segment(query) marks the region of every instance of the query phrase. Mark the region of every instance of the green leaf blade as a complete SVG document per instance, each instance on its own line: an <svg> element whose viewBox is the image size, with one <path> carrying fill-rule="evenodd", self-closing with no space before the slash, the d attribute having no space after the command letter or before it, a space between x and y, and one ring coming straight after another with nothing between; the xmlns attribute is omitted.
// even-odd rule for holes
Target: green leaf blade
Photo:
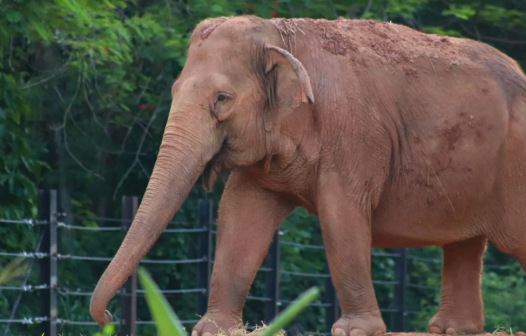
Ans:
<svg viewBox="0 0 526 336"><path fill-rule="evenodd" d="M153 318L155 321L160 336L187 336L187 335L182 325L170 306L166 299L160 292L158 287L145 269L139 267L138 272L139 281L146 292L146 300Z"/></svg>
<svg viewBox="0 0 526 336"><path fill-rule="evenodd" d="M268 327L260 332L257 336L272 336L285 327L305 308L320 295L320 291L318 287L313 287L302 294L293 302L281 313L272 321Z"/></svg>

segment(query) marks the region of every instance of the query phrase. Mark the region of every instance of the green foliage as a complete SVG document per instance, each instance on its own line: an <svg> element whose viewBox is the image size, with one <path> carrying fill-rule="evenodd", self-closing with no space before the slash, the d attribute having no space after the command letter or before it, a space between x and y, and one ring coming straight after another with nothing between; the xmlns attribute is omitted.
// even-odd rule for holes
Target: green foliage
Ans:
<svg viewBox="0 0 526 336"><path fill-rule="evenodd" d="M258 334L258 336L271 336L277 334L281 330L287 326L296 316L313 301L319 296L320 292L318 288L314 287L306 291L294 301L282 312L278 314L275 319L271 322L269 326Z"/></svg>
<svg viewBox="0 0 526 336"><path fill-rule="evenodd" d="M155 322L160 336L166 336L170 335L183 336L187 335L180 321L166 299L160 291L158 287L145 269L139 267L138 272L138 276L142 286L146 291L146 299L153 318ZM271 322L269 326L258 333L258 336L271 336L275 335L286 326L306 307L315 299L320 295L319 288L314 287L306 291L292 303Z"/></svg>
<svg viewBox="0 0 526 336"><path fill-rule="evenodd" d="M526 318L523 313L523 308L526 304L525 277L519 265L515 263L501 269L500 272L490 271L486 271L482 277L482 289L484 301L485 324L486 330L491 331L497 329L502 326L516 330L526 325Z"/></svg>
<svg viewBox="0 0 526 336"><path fill-rule="evenodd" d="M476 13L474 9L471 6L467 5L458 5L452 4L449 9L443 11L442 14L447 15L452 15L460 19L464 20L468 20L473 17Z"/></svg>
<svg viewBox="0 0 526 336"><path fill-rule="evenodd" d="M115 326L112 324L107 324L109 325L105 325L102 331L100 332L95 333L94 336L114 336L115 334Z"/></svg>
<svg viewBox="0 0 526 336"><path fill-rule="evenodd" d="M181 323L165 298L160 292L158 287L144 268L138 268L138 276L142 286L146 291L146 299L153 318L155 322L160 336L186 336L186 333Z"/></svg>
<svg viewBox="0 0 526 336"><path fill-rule="evenodd" d="M143 195L157 154L171 100L170 87L185 63L188 38L195 25L207 17L252 14L264 17L369 18L400 23L428 33L471 38L492 44L526 66L526 8L523 0L457 0L453 1L419 0L354 1L334 0L286 0L274 1L252 0L198 0L192 1L158 0L147 1L31 0L0 0L0 152L0 218L35 218L37 189L51 187L59 190L61 211L68 214L60 220L70 224L89 226L116 225L112 222L94 221L92 217L120 217L120 195ZM526 327L520 308L525 305L523 274L517 269L485 271L483 290L486 314L486 331L502 325L516 330ZM441 254L438 248L426 248L410 253L439 260L434 264L411 259L407 267L411 283L425 284L435 289L408 288L407 309L416 313L407 316L407 329L423 331L439 302ZM112 256L117 250L121 237L119 232L75 232L61 229L59 247L60 254ZM59 260L59 287L90 292L107 265L103 262ZM283 240L307 244L323 244L317 219L298 208L282 225ZM302 250L293 246L282 246L282 269L305 273L326 273L324 250ZM148 258L182 259L195 257L197 252L195 235L163 235L148 254ZM151 266L149 270L161 288L194 288L197 274L194 265ZM0 225L0 244L5 251L32 251L37 237L36 228ZM60 295L59 317L72 320L91 321L88 311L89 297ZM187 200L176 216L178 222L195 223L198 197L219 200L224 181L220 180L212 194L205 194L199 184L193 188ZM324 285L324 279L300 278L283 274L280 297L286 300L296 297L306 288ZM178 295L166 298L183 319L195 319L196 301L193 295ZM308 307L296 321L309 331L323 327L325 310L319 307ZM393 261L387 257L373 258L372 271L374 279L393 281ZM248 300L244 313L249 325L259 323L263 313L262 304ZM39 295L24 295L17 316L34 316ZM375 288L380 305L389 309L393 296L389 286L378 284ZM0 316L8 316L16 296L14 292L1 292L0 297ZM510 264L510 260L489 248L486 261L493 264ZM264 274L259 273L251 290L252 295L264 296ZM65 336L94 331L76 326L60 326ZM35 334L36 326L11 326L12 334ZM109 309L119 318L118 301L112 300ZM140 333L154 334L154 326L141 326ZM139 309L139 320L151 319L148 311ZM7 265L9 260L2 257L0 265ZM35 274L29 283L39 283ZM390 316L387 312L384 316L388 325ZM139 307L146 302L139 298Z"/></svg>

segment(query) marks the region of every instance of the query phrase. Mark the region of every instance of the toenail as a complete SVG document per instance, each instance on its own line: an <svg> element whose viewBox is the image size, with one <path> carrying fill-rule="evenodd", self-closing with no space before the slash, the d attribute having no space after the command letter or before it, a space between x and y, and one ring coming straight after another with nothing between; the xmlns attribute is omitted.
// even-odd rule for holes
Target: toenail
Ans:
<svg viewBox="0 0 526 336"><path fill-rule="evenodd" d="M209 332L206 332L201 335L203 336L211 336L213 335Z"/></svg>
<svg viewBox="0 0 526 336"><path fill-rule="evenodd" d="M438 334L442 334L442 332L440 328L436 326L433 326L429 327L429 333Z"/></svg>
<svg viewBox="0 0 526 336"><path fill-rule="evenodd" d="M451 335L455 335L457 334L454 328L447 328L446 333L446 334Z"/></svg>
<svg viewBox="0 0 526 336"><path fill-rule="evenodd" d="M192 336L198 336L198 335L197 331L194 330L191 335Z"/></svg>
<svg viewBox="0 0 526 336"><path fill-rule="evenodd" d="M350 336L367 336L364 330L360 329L354 329L350 332Z"/></svg>
<svg viewBox="0 0 526 336"><path fill-rule="evenodd" d="M345 336L346 334L344 330L340 328L335 328L332 333L332 335L337 336Z"/></svg>
<svg viewBox="0 0 526 336"><path fill-rule="evenodd" d="M377 331L372 335L375 336L379 336L384 334L384 332L380 330L378 331Z"/></svg>

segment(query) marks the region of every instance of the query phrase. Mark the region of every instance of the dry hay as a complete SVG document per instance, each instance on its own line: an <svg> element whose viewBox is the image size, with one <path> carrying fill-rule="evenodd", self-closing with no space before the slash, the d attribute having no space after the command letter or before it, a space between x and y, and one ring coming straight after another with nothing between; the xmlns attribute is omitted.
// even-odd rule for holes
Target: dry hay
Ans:
<svg viewBox="0 0 526 336"><path fill-rule="evenodd" d="M274 19L268 20L275 25L279 32L283 43L289 49L292 54L295 54L293 49L295 45L295 36L298 31L305 35L305 32L297 25L296 20L284 19Z"/></svg>
<svg viewBox="0 0 526 336"><path fill-rule="evenodd" d="M256 336L263 330L267 328L266 325L258 326L256 326L254 330L250 332L247 331L243 325L240 325L230 330L230 335L229 335L224 331L222 330L217 334L213 336ZM283 330L279 330L274 336L286 336L285 332Z"/></svg>
<svg viewBox="0 0 526 336"><path fill-rule="evenodd" d="M257 336L260 332L267 327L264 325L260 327L258 326L251 332L247 332L243 326L237 327L231 330L230 336ZM464 336L522 336L526 336L526 333L522 332L518 332L514 333L511 330L510 333L496 330L492 333L485 333L469 335L461 335ZM387 333L383 336L436 336L439 334L434 334L414 332L408 333ZM281 330L274 336L286 336L285 331ZM222 331L214 336L229 336L226 332ZM321 334L314 333L316 334L303 335L306 336L316 336Z"/></svg>

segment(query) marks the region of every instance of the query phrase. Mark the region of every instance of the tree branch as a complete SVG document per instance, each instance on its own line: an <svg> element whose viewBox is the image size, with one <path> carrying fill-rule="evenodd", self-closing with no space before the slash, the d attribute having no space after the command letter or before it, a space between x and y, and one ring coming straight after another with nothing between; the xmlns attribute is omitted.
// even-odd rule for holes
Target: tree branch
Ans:
<svg viewBox="0 0 526 336"><path fill-rule="evenodd" d="M149 180L151 176L151 175L146 169L142 163L140 159L138 160L138 164L141 168L143 172L146 176Z"/></svg>
<svg viewBox="0 0 526 336"><path fill-rule="evenodd" d="M505 43L513 45L526 45L526 40L511 40L502 38L485 36L478 34L477 33L470 30L463 24L461 24L461 26L465 32L472 36L479 38L480 41L487 40L487 41L491 41Z"/></svg>
<svg viewBox="0 0 526 336"><path fill-rule="evenodd" d="M67 120L68 115L71 109L72 105L75 100L79 90L81 81L82 74L83 73L79 72L78 80L77 82L77 86L74 94L65 111L62 124L58 127L50 127L52 131L57 131L65 127ZM57 87L54 84L54 88L61 99L63 100L61 95Z"/></svg>
<svg viewBox="0 0 526 336"><path fill-rule="evenodd" d="M63 129L62 127L64 139L64 145L66 150L72 159L83 169L87 172L102 180L104 180L104 178L100 175L91 170L84 166L80 160L74 155L70 149L68 144L67 137L66 127L64 127Z"/></svg>
<svg viewBox="0 0 526 336"><path fill-rule="evenodd" d="M49 127L54 131L58 131L62 129L63 133L64 146L67 152L74 161L84 170L102 180L105 180L102 176L94 172L86 167L82 163L72 152L69 147L67 138L67 134L66 129L67 119L70 114L71 109L72 105L75 100L79 90L81 82L82 77L82 73L80 71L79 73L77 87L73 96L64 114L64 118L62 124L58 127ZM53 85L54 88L62 102L64 100L62 96L56 85ZM70 117L74 122L76 124L73 118Z"/></svg>
<svg viewBox="0 0 526 336"><path fill-rule="evenodd" d="M73 116L70 113L70 118L74 124L81 134L85 136L88 140L90 142L95 145L95 146L99 151L107 153L117 155L122 154L125 152L122 150L116 151L112 151L104 148L97 144L93 139L93 137L91 137L80 127Z"/></svg>
<svg viewBox="0 0 526 336"><path fill-rule="evenodd" d="M372 6L374 0L369 0L364 11L362 15L362 18L365 17L365 16L370 10Z"/></svg>
<svg viewBox="0 0 526 336"><path fill-rule="evenodd" d="M25 85L18 88L20 89L25 89L38 85L42 84L52 79L62 73L66 70L69 64L71 57L72 56L70 56L63 66L56 71L54 72L48 77L34 83L28 83Z"/></svg>
<svg viewBox="0 0 526 336"><path fill-rule="evenodd" d="M116 195L118 191L124 182L125 180L137 164L138 164L139 160L139 156L150 127L160 109L161 108L157 109L156 109L150 118L145 130L144 131L134 159L132 163L124 175L120 180L118 183L116 188L113 194L113 199L115 200ZM162 98L160 96L160 102Z"/></svg>
<svg viewBox="0 0 526 336"><path fill-rule="evenodd" d="M90 101L86 91L85 83L83 80L83 92L85 100L86 101L95 121L101 128L107 136L109 136L108 132L105 126L100 122L92 105Z"/></svg>
<svg viewBox="0 0 526 336"><path fill-rule="evenodd" d="M13 48L13 38L11 38L10 41L10 49L8 61L8 64L11 70L12 71L14 72L15 70L12 65L11 60L12 60Z"/></svg>

